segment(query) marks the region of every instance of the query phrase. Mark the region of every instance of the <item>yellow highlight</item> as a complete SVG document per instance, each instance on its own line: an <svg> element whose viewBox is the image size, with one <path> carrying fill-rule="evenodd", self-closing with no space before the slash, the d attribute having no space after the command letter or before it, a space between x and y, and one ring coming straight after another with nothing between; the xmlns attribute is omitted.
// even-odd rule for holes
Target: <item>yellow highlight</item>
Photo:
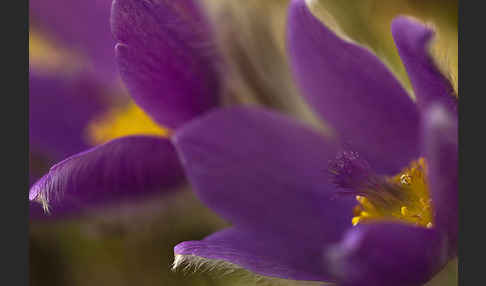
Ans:
<svg viewBox="0 0 486 286"><path fill-rule="evenodd" d="M370 195L365 196L356 196L356 199L359 204L354 208L354 216L352 219L352 225L354 226L360 223L386 219L391 220L397 220L415 225L429 228L433 227L433 217L431 201L428 187L426 179L426 166L424 158L418 160L413 162L396 176L386 179L387 186L379 190L372 190L366 189L362 191Z"/></svg>
<svg viewBox="0 0 486 286"><path fill-rule="evenodd" d="M87 131L88 143L95 145L100 144L116 138L131 135L153 135L165 137L170 136L170 130L162 127L156 123L140 108L132 102L123 106L117 106L111 109L105 114L91 122L88 126Z"/></svg>
<svg viewBox="0 0 486 286"><path fill-rule="evenodd" d="M74 71L81 67L82 63L81 56L63 47L45 34L33 27L30 27L29 32L29 65L35 68L39 71L49 72L70 71Z"/></svg>

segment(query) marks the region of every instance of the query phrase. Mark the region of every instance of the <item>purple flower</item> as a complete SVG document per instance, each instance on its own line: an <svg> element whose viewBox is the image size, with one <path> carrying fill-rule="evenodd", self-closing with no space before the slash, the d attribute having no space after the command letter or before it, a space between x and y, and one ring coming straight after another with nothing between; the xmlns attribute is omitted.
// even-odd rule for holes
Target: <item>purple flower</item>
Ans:
<svg viewBox="0 0 486 286"><path fill-rule="evenodd" d="M48 170L48 166L66 157L81 151L89 147L88 143L85 139L85 129L92 118L96 116L107 107L103 99L100 87L90 74L85 73L74 76L60 76L38 72L31 68L29 76L29 148L30 153L29 176L31 185ZM31 218L37 218L42 217L42 209L36 204L31 204L30 211Z"/></svg>
<svg viewBox="0 0 486 286"><path fill-rule="evenodd" d="M115 64L113 54L114 42L110 33L109 17L111 0L88 0L84 1L62 0L31 0L29 7L30 11L29 82L29 129L31 161L34 168L30 168L31 181L38 179L47 166L89 147L85 130L90 121L108 109L110 100L107 90L114 87L106 83L106 79L115 79Z"/></svg>
<svg viewBox="0 0 486 286"><path fill-rule="evenodd" d="M111 24L114 36L118 42L115 49L117 63L123 80L134 99L155 121L166 127L176 128L219 104L219 74L217 70L218 59L215 52L208 25L197 5L191 0L183 0L171 2L158 0L151 1L115 0L112 6ZM173 144L166 136L137 135L118 138L70 157L53 166L48 173L32 186L29 195L29 200L40 202L54 214L74 213L86 208L129 199L133 201L154 194L179 189L187 183Z"/></svg>
<svg viewBox="0 0 486 286"><path fill-rule="evenodd" d="M85 132L86 127L94 117L98 116L107 106L102 87L93 77L91 73L82 73L67 76L45 73L31 69L29 73L29 140L31 159L30 178L34 181L40 177L41 173L46 171L44 166L52 164L56 161L81 151L89 147Z"/></svg>
<svg viewBox="0 0 486 286"><path fill-rule="evenodd" d="M74 76L60 76L45 74L31 70L29 76L29 142L31 155L35 158L47 160L46 164L52 164L54 160L58 160L81 151L89 146L84 138L84 131L90 120L106 108L101 91L101 87L91 75L85 73ZM40 174L30 174L35 176Z"/></svg>
<svg viewBox="0 0 486 286"><path fill-rule="evenodd" d="M30 38L29 97L29 125L30 145L34 152L41 157L58 160L87 148L88 144L82 139L83 131L89 120L106 108L107 99L102 94L104 89L109 88L99 78L100 74L106 74L108 69L112 70L113 77L115 64L113 59L113 40L110 33L109 18L110 0L88 0L84 1L62 0L31 0L29 4L31 23ZM95 69L88 67L94 65Z"/></svg>
<svg viewBox="0 0 486 286"><path fill-rule="evenodd" d="M29 168L30 184L34 183L53 163L90 147L86 134L86 128L92 119L102 114L109 106L106 79L113 80L115 75L114 62L106 56L108 49L113 55L113 41L110 34L108 17L110 1L80 1L32 0L29 7L30 11L29 82L29 132L30 164ZM30 204L30 217L36 219L43 216L42 211L38 204ZM84 21L88 16L91 21Z"/></svg>
<svg viewBox="0 0 486 286"><path fill-rule="evenodd" d="M63 1L49 0L45 1L31 0L30 4L29 75L29 134L30 160L29 173L31 185L47 171L49 166L62 159L91 147L86 130L93 119L100 116L110 108L115 98L110 98L107 91L112 85L115 75L115 66L113 56L107 57L107 50L113 55L113 40L110 33L109 16L110 1ZM36 219L44 216L39 204L30 203L30 217ZM91 21L84 21L88 16Z"/></svg>
<svg viewBox="0 0 486 286"><path fill-rule="evenodd" d="M337 136L326 136L289 117L265 110L239 107L216 111L193 121L175 132L172 139L181 157L186 174L201 200L233 225L200 241L183 242L175 247L175 267L203 259L249 270L260 275L287 279L334 282L340 285L421 285L430 279L457 253L457 101L448 80L439 72L427 51L434 32L414 20L400 16L392 22L392 32L401 57L411 80L416 99L412 100L397 80L382 62L365 48L338 37L311 14L304 0L292 0L288 16L288 50L295 76L304 96L318 115L332 126Z"/></svg>

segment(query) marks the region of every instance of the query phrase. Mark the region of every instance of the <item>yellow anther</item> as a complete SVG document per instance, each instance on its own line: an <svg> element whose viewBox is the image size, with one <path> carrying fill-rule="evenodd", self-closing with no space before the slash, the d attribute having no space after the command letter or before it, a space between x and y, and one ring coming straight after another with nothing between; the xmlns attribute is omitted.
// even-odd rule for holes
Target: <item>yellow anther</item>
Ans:
<svg viewBox="0 0 486 286"><path fill-rule="evenodd" d="M401 213L403 216L407 216L409 215L409 211L408 211L407 207L403 206L401 208Z"/></svg>
<svg viewBox="0 0 486 286"><path fill-rule="evenodd" d="M357 190L361 195L356 196L356 199L359 204L353 210L354 216L352 220L353 225L375 220L397 220L424 227L430 228L433 224L433 215L431 201L429 194L425 173L426 167L424 158L420 158L412 163L400 173L395 176L386 178L383 186L378 185L376 189L361 189Z"/></svg>
<svg viewBox="0 0 486 286"><path fill-rule="evenodd" d="M357 195L359 196L356 196L356 200L359 202L362 207L362 209L366 209L366 210L374 212L375 211L375 207L374 206L370 201L370 200L365 197L361 196Z"/></svg>
<svg viewBox="0 0 486 286"><path fill-rule="evenodd" d="M359 214L363 217L366 218L367 217L371 217L370 213L366 212L367 211L363 211Z"/></svg>
<svg viewBox="0 0 486 286"><path fill-rule="evenodd" d="M411 184L412 179L411 178L409 174L404 174L400 176L400 182L405 185L407 185Z"/></svg>
<svg viewBox="0 0 486 286"><path fill-rule="evenodd" d="M352 218L352 225L355 226L361 221L361 217L357 216L356 216Z"/></svg>

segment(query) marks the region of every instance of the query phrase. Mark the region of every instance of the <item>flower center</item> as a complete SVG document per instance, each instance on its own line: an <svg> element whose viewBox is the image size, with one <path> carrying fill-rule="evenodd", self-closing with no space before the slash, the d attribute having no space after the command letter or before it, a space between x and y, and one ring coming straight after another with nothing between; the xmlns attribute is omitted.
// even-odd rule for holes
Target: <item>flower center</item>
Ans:
<svg viewBox="0 0 486 286"><path fill-rule="evenodd" d="M360 223L370 222L380 220L396 220L428 228L432 227L433 216L430 196L426 179L426 163L424 158L413 161L397 175L391 177L385 176L378 176L371 171L365 160L361 159L357 153L353 152L344 152L337 156L335 161L331 162L329 170L333 176L333 182L342 188L351 190L343 193L354 194L358 203L353 210L352 224L354 226Z"/></svg>

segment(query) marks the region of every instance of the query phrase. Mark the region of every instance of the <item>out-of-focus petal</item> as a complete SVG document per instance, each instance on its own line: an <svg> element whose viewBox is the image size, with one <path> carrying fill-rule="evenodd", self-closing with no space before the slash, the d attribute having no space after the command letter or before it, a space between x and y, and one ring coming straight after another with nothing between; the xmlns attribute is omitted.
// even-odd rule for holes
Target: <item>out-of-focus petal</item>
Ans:
<svg viewBox="0 0 486 286"><path fill-rule="evenodd" d="M178 244L174 249L175 257L175 268L188 265L196 267L203 267L206 262L210 268L212 263L221 268L241 267L260 275L286 279L316 281L330 281L329 276L322 267L322 258L321 254L323 245L309 245L306 240L296 240L287 236L269 236L264 233L257 233L237 228L229 228L215 233L201 241L189 241ZM231 266L223 264L218 265L218 261L231 262Z"/></svg>
<svg viewBox="0 0 486 286"><path fill-rule="evenodd" d="M305 97L324 120L334 127L345 143L369 161L374 169L380 172L391 174L396 173L418 156L419 115L416 106L393 75L379 59L365 48L340 38L332 31L325 26L310 12L305 0L293 0L290 5L287 36L289 53L294 73Z"/></svg>
<svg viewBox="0 0 486 286"><path fill-rule="evenodd" d="M350 230L339 244L325 250L327 264L335 275L339 285L354 286L387 286L391 285L400 286L417 286L422 285L438 272L447 263L447 244L443 236L435 230L398 223L386 222L388 223L378 223L362 224Z"/></svg>
<svg viewBox="0 0 486 286"><path fill-rule="evenodd" d="M392 23L392 33L401 58L404 64L412 84L417 99L417 103L423 110L435 102L438 102L448 107L450 111L457 112L457 100L454 94L453 88L450 82L439 70L430 54L428 49L434 34L433 30L413 19L401 16L394 19Z"/></svg>
<svg viewBox="0 0 486 286"><path fill-rule="evenodd" d="M336 196L336 189L331 182L328 167L329 161L335 158L338 148L323 137L288 117L267 111L242 107L213 112L202 118L189 123L176 132L172 138L179 153L189 180L195 188L198 195L208 206L240 228L251 230L259 235L287 242L290 251L291 245L309 256L305 262L300 262L310 267L308 280L326 276L314 263L318 264L320 260L319 253L310 254L321 248L323 244L339 240L344 230L349 227L352 214L353 198ZM289 274L285 271L281 273L274 272L275 276L287 278ZM308 279L302 276L297 275L289 278L296 279ZM288 259L297 258L292 255Z"/></svg>
<svg viewBox="0 0 486 286"><path fill-rule="evenodd" d="M85 74L74 76L65 75L61 76L55 76L38 73L31 69L29 76L29 144L32 149L54 160L59 160L89 147L84 137L84 130L91 119L104 110L105 105L103 101L102 88L93 78Z"/></svg>
<svg viewBox="0 0 486 286"><path fill-rule="evenodd" d="M29 0L30 17L33 25L44 30L52 37L61 42L66 46L88 56L94 65L97 75L112 79L116 77L116 67L113 48L115 42L111 34L109 21L110 15L111 0Z"/></svg>
<svg viewBox="0 0 486 286"><path fill-rule="evenodd" d="M91 206L129 199L133 200L161 190L169 190L184 182L184 174L174 147L167 139L159 137L134 136L121 138L114 140L68 158L52 167L49 172L31 187L29 199L47 204L51 212L56 215L75 212Z"/></svg>
<svg viewBox="0 0 486 286"><path fill-rule="evenodd" d="M457 121L455 115L449 114L445 107L435 106L425 115L424 145L426 158L428 165L428 177L434 212L434 225L448 237L450 245L450 255L454 256L457 252L458 218L458 131Z"/></svg>
<svg viewBox="0 0 486 286"><path fill-rule="evenodd" d="M135 101L159 123L170 128L174 128L215 106L218 102L218 95L220 88L218 74L216 70L216 51L210 36L208 24L202 14L197 4L192 0L166 1L158 0L146 1L124 0L114 0L112 10L112 31L118 42L116 49L117 62L123 79Z"/></svg>

